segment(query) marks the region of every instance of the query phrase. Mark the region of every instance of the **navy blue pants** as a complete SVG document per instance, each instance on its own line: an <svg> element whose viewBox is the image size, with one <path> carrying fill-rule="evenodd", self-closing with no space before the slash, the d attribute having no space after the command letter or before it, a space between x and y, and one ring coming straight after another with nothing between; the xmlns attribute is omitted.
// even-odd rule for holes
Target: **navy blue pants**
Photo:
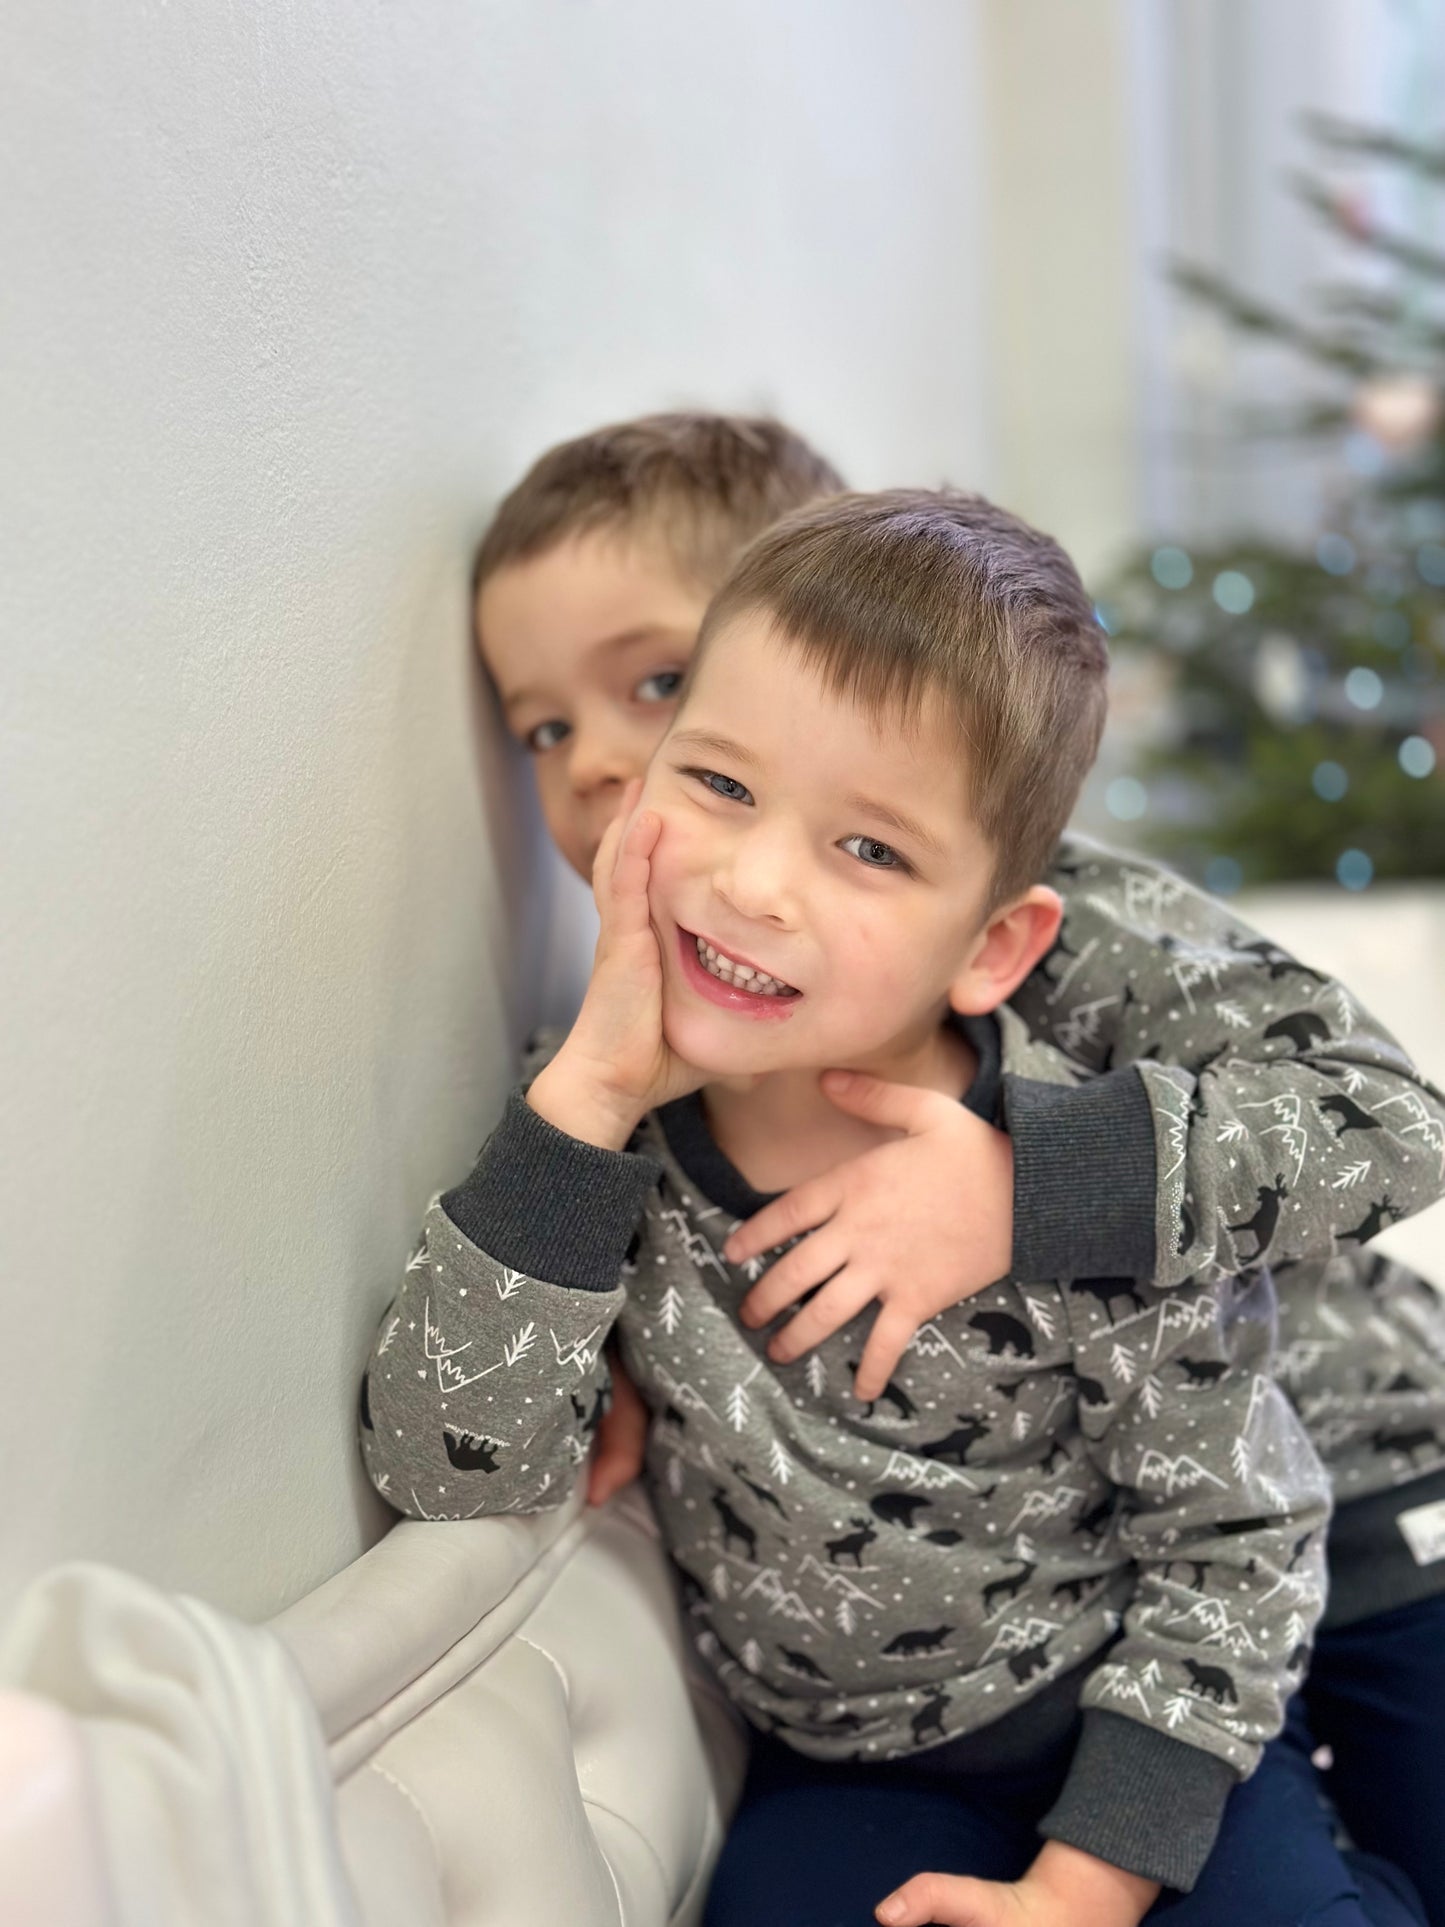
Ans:
<svg viewBox="0 0 1445 1927"><path fill-rule="evenodd" d="M740 1805L724 1846L709 1895L704 1927L876 1927L872 1908L895 1887L921 1871L951 1872L995 1880L1017 1880L1040 1850L1037 1823L1055 1799L1073 1753L1072 1734L1047 1757L1018 1772L965 1778L932 1778L901 1760L876 1766L812 1762L771 1738L756 1738ZM1428 1919L1405 1878L1367 1853L1341 1853L1334 1845L1301 1701L1296 1698L1286 1730L1266 1751L1258 1771L1231 1794L1214 1851L1192 1894L1163 1894L1148 1918L1173 1927L1420 1927Z"/></svg>
<svg viewBox="0 0 1445 1927"><path fill-rule="evenodd" d="M1322 1780L1356 1846L1392 1861L1410 1877L1422 1898L1430 1927L1445 1927L1445 1594L1337 1630L1320 1632L1303 1691L1304 1709L1314 1740L1331 1748L1335 1761Z"/></svg>

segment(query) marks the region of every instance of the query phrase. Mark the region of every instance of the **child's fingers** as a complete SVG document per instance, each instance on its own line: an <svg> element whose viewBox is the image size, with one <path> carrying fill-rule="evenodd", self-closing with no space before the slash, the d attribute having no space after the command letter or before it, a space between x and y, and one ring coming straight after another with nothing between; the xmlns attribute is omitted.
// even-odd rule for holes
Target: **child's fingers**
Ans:
<svg viewBox="0 0 1445 1927"><path fill-rule="evenodd" d="M615 930L621 935L637 934L650 927L649 886L651 859L661 833L661 819L655 811L645 811L636 817L624 831L613 868L609 889L609 902Z"/></svg>
<svg viewBox="0 0 1445 1927"><path fill-rule="evenodd" d="M849 1254L845 1237L835 1226L825 1225L798 1244L774 1265L750 1291L739 1307L741 1322L753 1327L764 1326L807 1292L835 1275L846 1262Z"/></svg>
<svg viewBox="0 0 1445 1927"><path fill-rule="evenodd" d="M723 1245L723 1255L732 1263L741 1264L806 1232L814 1232L832 1216L839 1202L834 1173L827 1173L823 1177L798 1185L737 1227Z"/></svg>
<svg viewBox="0 0 1445 1927"><path fill-rule="evenodd" d="M591 880L594 898L600 914L605 910L612 875L626 818L619 815L606 827L593 861Z"/></svg>
<svg viewBox="0 0 1445 1927"><path fill-rule="evenodd" d="M860 1313L875 1295L876 1285L866 1275L849 1267L840 1272L809 1300L770 1342L767 1348L769 1358L779 1364L791 1363L847 1324Z"/></svg>
<svg viewBox="0 0 1445 1927"><path fill-rule="evenodd" d="M616 811L604 832L593 860L591 878L594 895L600 910L604 904L620 850L642 790L642 779L634 778L626 786Z"/></svg>
<svg viewBox="0 0 1445 1927"><path fill-rule="evenodd" d="M832 1103L846 1112L880 1126L916 1134L952 1117L958 1103L941 1092L889 1082L867 1074L834 1070L824 1073L820 1081L822 1090Z"/></svg>
<svg viewBox="0 0 1445 1927"><path fill-rule="evenodd" d="M860 1402L870 1402L881 1397L917 1329L916 1322L906 1310L898 1309L885 1299L876 1317L855 1376L854 1395Z"/></svg>

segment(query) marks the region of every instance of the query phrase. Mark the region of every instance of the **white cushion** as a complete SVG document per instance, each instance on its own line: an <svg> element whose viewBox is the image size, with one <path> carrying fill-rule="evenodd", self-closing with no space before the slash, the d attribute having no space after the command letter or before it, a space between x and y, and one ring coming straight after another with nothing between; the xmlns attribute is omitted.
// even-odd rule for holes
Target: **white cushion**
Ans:
<svg viewBox="0 0 1445 1927"><path fill-rule="evenodd" d="M636 1486L599 1511L573 1501L558 1513L450 1524L402 1522L372 1551L275 1621L317 1701L332 1757L344 1854L369 1927L619 1927L693 1927L743 1771L746 1744L735 1714L689 1655L649 1507Z"/></svg>

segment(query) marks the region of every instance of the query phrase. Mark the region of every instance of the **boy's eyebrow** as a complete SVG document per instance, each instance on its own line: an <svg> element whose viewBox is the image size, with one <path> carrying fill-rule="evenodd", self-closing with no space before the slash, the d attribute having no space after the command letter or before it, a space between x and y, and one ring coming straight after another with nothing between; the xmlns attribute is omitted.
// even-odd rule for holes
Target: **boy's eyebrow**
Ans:
<svg viewBox="0 0 1445 1927"><path fill-rule="evenodd" d="M738 743L724 736L700 731L684 731L673 735L670 739L670 747L684 746L707 750L755 768L760 766L758 757Z"/></svg>
<svg viewBox="0 0 1445 1927"><path fill-rule="evenodd" d="M946 853L941 843L919 820L900 810L858 793L851 793L843 799L848 807L869 815L920 844L941 859Z"/></svg>

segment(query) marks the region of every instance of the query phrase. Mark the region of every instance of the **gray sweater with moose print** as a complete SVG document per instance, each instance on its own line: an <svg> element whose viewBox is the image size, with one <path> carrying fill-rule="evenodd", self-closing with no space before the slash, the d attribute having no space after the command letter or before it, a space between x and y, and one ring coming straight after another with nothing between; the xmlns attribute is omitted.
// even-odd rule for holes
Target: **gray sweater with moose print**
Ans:
<svg viewBox="0 0 1445 1927"><path fill-rule="evenodd" d="M1007 1106L1016 1155L1015 1263L1026 1275L1139 1273L1161 1284L1270 1264L1280 1304L1278 1373L1330 1473L1336 1508L1330 1535L1329 1624L1340 1626L1445 1589L1445 1296L1428 1281L1365 1248L1382 1228L1434 1202L1445 1190L1445 1100L1345 986L1290 955L1181 878L1148 862L1073 835L1063 840L1048 878L1066 905L1059 943L1011 1000L1034 1037L1059 1049L1086 1077L1074 1086L1019 1086Z"/></svg>
<svg viewBox="0 0 1445 1927"><path fill-rule="evenodd" d="M393 1506L423 1519L537 1509L567 1497L605 1401L604 1338L616 1326L625 1362L652 1411L648 1482L701 1652L747 1717L820 1759L896 1758L929 1746L1042 1724L1062 1692L1085 1711L1068 1781L1042 1831L1174 1887L1189 1887L1209 1854L1227 1793L1279 1727L1322 1606L1327 1481L1272 1373L1275 1303L1267 1274L1209 1273L1164 1290L1136 1275L1048 1277L1023 1269L923 1326L880 1401L860 1406L850 1391L871 1308L791 1366L766 1358L767 1332L742 1329L735 1310L759 1270L727 1265L719 1247L754 1197L711 1142L696 1098L646 1119L628 1152L607 1153L554 1131L516 1095L468 1181L433 1206L401 1291L382 1322L363 1389L362 1446L372 1481ZM1069 1087L1081 1074L1008 1011L966 1025L981 1062L968 1104L992 1119L1023 1080Z"/></svg>

